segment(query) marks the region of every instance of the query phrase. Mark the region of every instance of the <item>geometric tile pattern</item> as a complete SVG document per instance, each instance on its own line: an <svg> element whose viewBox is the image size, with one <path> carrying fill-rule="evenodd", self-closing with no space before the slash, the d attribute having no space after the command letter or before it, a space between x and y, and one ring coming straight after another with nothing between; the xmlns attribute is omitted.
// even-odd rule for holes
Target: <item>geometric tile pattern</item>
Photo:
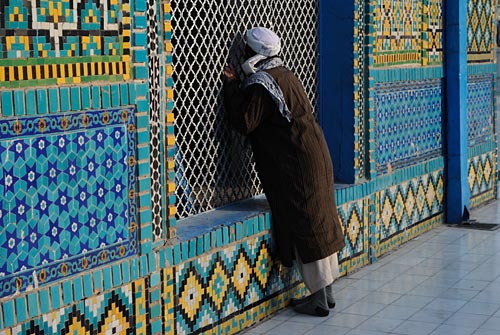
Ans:
<svg viewBox="0 0 500 335"><path fill-rule="evenodd" d="M27 335L34 334L40 335L59 334L106 335L117 334L121 335L136 334L144 334L146 329L140 329L140 325L136 323L136 319L141 319L141 314L145 314L145 310L141 310L138 305L137 295L146 295L138 289L145 289L143 280L138 281L124 286L110 292L103 293L68 307L55 310L41 316L5 332L0 331L1 335L12 334L10 335L19 334Z"/></svg>
<svg viewBox="0 0 500 335"><path fill-rule="evenodd" d="M422 31L422 65L430 65L441 64L443 59L443 0L423 0Z"/></svg>
<svg viewBox="0 0 500 335"><path fill-rule="evenodd" d="M475 197L483 193L492 189L494 185L496 171L494 158L492 153L487 153L470 159L469 160L468 179L468 183L471 193L471 197Z"/></svg>
<svg viewBox="0 0 500 335"><path fill-rule="evenodd" d="M11 294L17 290L24 291L28 285L47 283L137 253L136 167L135 109L130 108L7 119L0 119L0 155L2 163L0 177L0 297Z"/></svg>
<svg viewBox="0 0 500 335"><path fill-rule="evenodd" d="M130 6L128 0L14 0L2 2L0 6L0 64L0 86L15 86L17 81L28 81L34 84L55 83L75 83L98 78L103 79L111 75L123 80L129 79L130 73L129 67L130 55Z"/></svg>
<svg viewBox="0 0 500 335"><path fill-rule="evenodd" d="M219 251L205 254L192 261L184 263L176 267L175 280L175 296L179 298L175 316L175 334L186 334L208 330L216 324L230 319L255 303L274 296L280 293L298 281L298 271L284 268L280 271L280 265L272 260L269 233L263 236L250 238Z"/></svg>
<svg viewBox="0 0 500 335"><path fill-rule="evenodd" d="M377 174L384 174L394 169L412 165L421 161L441 155L443 146L442 135L443 128L442 119L442 101L443 89L441 81L412 82L408 84L378 84L375 96L375 103L376 123L375 132L377 147L376 158Z"/></svg>
<svg viewBox="0 0 500 335"><path fill-rule="evenodd" d="M470 79L470 76L467 85L468 136L468 146L473 147L480 144L492 141L494 137L493 130L494 132L493 121L494 114L493 103L493 80L492 76L487 76L486 78L482 77Z"/></svg>
<svg viewBox="0 0 500 335"><path fill-rule="evenodd" d="M407 0L403 1L391 0L378 0L374 6L375 34L374 61L376 66L418 63L421 63L421 56L422 0Z"/></svg>
<svg viewBox="0 0 500 335"><path fill-rule="evenodd" d="M379 243L383 242L406 230L414 225L427 219L443 211L444 183L443 171L439 170L430 174L413 179L391 187L383 191L378 194L379 218L379 232L380 234Z"/></svg>
<svg viewBox="0 0 500 335"><path fill-rule="evenodd" d="M349 259L357 257L367 253L368 225L367 207L364 199L362 199L357 201L351 202L338 206L338 212L345 238L345 246L339 254L339 260Z"/></svg>
<svg viewBox="0 0 500 335"><path fill-rule="evenodd" d="M468 0L467 13L467 34L468 56L468 61L492 61L495 48L494 37L495 39L495 11L496 1L488 0Z"/></svg>

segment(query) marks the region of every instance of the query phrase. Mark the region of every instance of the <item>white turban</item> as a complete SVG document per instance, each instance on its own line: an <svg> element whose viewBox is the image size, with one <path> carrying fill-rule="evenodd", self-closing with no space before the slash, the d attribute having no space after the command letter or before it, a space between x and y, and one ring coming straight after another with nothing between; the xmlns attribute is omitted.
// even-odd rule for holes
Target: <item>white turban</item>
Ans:
<svg viewBox="0 0 500 335"><path fill-rule="evenodd" d="M276 56L280 51L281 47L281 41L278 35L277 36L274 32L267 28L261 27L256 27L248 30L246 34L246 40L249 47L258 54L268 57Z"/></svg>

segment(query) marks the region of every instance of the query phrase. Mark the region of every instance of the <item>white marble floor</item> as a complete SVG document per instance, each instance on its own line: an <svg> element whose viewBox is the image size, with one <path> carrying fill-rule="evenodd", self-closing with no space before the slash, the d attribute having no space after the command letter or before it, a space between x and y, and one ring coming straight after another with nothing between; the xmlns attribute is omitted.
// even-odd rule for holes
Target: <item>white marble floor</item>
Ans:
<svg viewBox="0 0 500 335"><path fill-rule="evenodd" d="M337 305L326 318L303 316L289 308L248 330L244 334L289 335L381 335L386 334L431 335L500 335L500 229L496 231L486 231L448 227L443 225L407 243L389 255L379 258L376 264L367 266L356 272L338 280L335 284ZM472 211L472 218L485 223L500 223L500 200Z"/></svg>

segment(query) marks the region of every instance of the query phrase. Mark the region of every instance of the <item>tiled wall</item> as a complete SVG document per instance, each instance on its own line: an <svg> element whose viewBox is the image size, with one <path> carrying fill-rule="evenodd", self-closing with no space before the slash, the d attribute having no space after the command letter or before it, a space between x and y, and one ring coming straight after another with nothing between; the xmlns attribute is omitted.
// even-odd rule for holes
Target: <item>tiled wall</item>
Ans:
<svg viewBox="0 0 500 335"><path fill-rule="evenodd" d="M295 269L285 270L273 256L269 209L207 229L201 225L189 234L175 223L174 144L174 97L172 77L171 13L169 0L155 1L26 0L0 4L0 156L0 335L77 333L88 334L142 334L235 333L285 307L290 297L305 292ZM336 189L336 199L347 245L339 254L342 275L374 261L382 254L443 222L445 165L442 155L443 75L442 59L443 1L435 0L396 1L356 0L355 4L354 83L357 153L355 160L358 184ZM468 28L476 42L469 40L469 175L473 207L496 197L496 159L493 126L493 29L475 24L476 16L490 22L494 14L490 0L470 0ZM408 135L405 120L414 130Z"/></svg>

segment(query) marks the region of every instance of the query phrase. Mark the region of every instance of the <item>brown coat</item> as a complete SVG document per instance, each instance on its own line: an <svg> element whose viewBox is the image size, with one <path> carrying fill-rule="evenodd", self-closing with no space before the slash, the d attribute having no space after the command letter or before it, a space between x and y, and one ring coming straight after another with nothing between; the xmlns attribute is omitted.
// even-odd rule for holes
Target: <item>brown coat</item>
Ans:
<svg viewBox="0 0 500 335"><path fill-rule="evenodd" d="M249 86L245 91L241 90L238 81L225 82L225 104L228 121L236 130L249 136L259 177L261 181L272 212L274 237L282 263L286 266L291 266L294 255L294 245L303 262L308 263L324 258L344 248L344 238L340 224L334 197L334 182L331 158L323 133L312 113L312 107L300 82L292 72L282 66L267 71L276 81L280 87L293 118L292 122L288 122L280 113L268 92L260 84Z"/></svg>

